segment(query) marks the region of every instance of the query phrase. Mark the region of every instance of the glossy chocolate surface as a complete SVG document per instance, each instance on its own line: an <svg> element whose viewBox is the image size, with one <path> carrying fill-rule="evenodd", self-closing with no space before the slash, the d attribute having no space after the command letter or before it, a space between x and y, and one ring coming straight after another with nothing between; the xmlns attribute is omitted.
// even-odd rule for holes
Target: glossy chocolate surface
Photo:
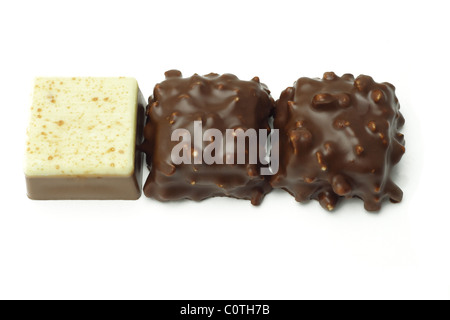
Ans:
<svg viewBox="0 0 450 320"><path fill-rule="evenodd" d="M174 70L166 72L166 80L156 85L147 108L147 121L144 131L145 141L141 148L147 155L147 162L151 169L150 174L144 186L144 192L146 196L162 201L189 199L197 201L211 197L222 196L251 200L252 204L259 205L265 194L272 190L267 177L260 176L261 163L253 164L222 164L174 164L171 159L172 148L179 142L170 140L173 130L181 128L188 130L194 136L194 121L202 121L203 131L212 128L218 129L225 137L225 129L269 129L269 120L274 108L274 103L267 88L256 77L250 81L244 81L231 74L218 75L213 73L203 76L196 74L189 78L182 78L181 72ZM193 159L198 155L193 142L190 148ZM211 142L203 142L203 149Z"/></svg>
<svg viewBox="0 0 450 320"><path fill-rule="evenodd" d="M393 202L402 201L402 191L390 178L392 168L401 158L405 151L404 136L397 131L404 123L404 119L399 110L400 106L394 92L396 88L388 83L376 83L371 77L363 75L355 78L350 73L339 77L329 71L321 79L299 78L295 84L284 91L277 102L274 128L280 129L280 170L271 180L272 187L284 189L293 195L297 201L302 202L312 199L318 200L323 207L332 211L341 197L357 197L363 199L366 210L371 211L379 210L384 199L389 199Z"/></svg>

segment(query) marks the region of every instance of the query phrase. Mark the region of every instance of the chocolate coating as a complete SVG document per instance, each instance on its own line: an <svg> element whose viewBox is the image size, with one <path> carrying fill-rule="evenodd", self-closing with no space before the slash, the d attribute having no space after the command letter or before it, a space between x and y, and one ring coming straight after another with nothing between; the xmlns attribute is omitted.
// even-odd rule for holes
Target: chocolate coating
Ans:
<svg viewBox="0 0 450 320"><path fill-rule="evenodd" d="M259 205L266 194L272 189L267 177L260 176L261 163L253 164L216 164L174 164L171 159L172 148L179 142L170 140L173 130L181 128L186 129L194 136L194 121L202 121L203 130L214 128L219 130L225 138L226 129L270 129L268 121L274 110L274 102L267 87L259 82L257 76L250 81L243 81L231 74L220 75L213 73L203 76L196 74L189 78L182 78L181 72L173 69L165 73L166 80L156 85L147 108L147 121L144 131L145 140L141 148L147 154L147 163L151 168L149 176L144 186L144 195L162 201L189 199L198 201L209 197L224 196L251 200L252 204ZM192 137L191 150L193 160L197 153L194 149L194 142ZM203 142L203 149L211 142Z"/></svg>
<svg viewBox="0 0 450 320"><path fill-rule="evenodd" d="M280 130L280 170L271 180L272 187L281 188L291 193L299 203L316 198L325 209L333 210L339 199L357 197L363 199L365 210L376 211L380 209L382 200L389 198L392 203L402 201L402 192L397 185L392 182L390 175L393 166L398 163L405 151L404 136L397 131L404 123L404 119L399 110L400 106L394 92L396 88L388 83L377 83L369 76L361 75L355 79L350 73L339 77L332 72L326 72L322 79L299 78L293 86L284 90L276 104L276 113L273 127Z"/></svg>

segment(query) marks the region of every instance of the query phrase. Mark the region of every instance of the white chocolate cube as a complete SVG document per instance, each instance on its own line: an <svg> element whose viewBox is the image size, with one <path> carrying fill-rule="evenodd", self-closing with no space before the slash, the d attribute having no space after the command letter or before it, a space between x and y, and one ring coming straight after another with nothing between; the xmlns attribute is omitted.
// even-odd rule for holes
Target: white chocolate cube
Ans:
<svg viewBox="0 0 450 320"><path fill-rule="evenodd" d="M122 185L116 190L109 185L102 189L102 180L122 184L122 179L137 180L136 172L142 170L135 165L141 165L141 161L136 161L137 154L135 148L140 139L141 132L142 120L138 122L138 115L143 113L143 98L135 79L131 78L36 78L35 83L26 146L25 166L24 170L27 180L29 198L37 199L126 199L140 197L140 181L132 181L132 185L137 183L139 190L124 190ZM67 190L43 190L52 186L57 186ZM96 184L90 185L91 179ZM120 196L121 190L124 196ZM45 184L45 189L41 182Z"/></svg>

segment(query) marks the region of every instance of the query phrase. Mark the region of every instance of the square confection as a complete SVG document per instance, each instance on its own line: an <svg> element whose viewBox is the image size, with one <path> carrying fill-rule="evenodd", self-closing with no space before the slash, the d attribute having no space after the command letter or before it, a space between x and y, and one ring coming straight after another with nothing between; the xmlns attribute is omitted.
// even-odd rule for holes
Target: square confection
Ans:
<svg viewBox="0 0 450 320"><path fill-rule="evenodd" d="M135 151L136 143L141 144L145 102L134 78L39 78L35 80L30 119L27 134L25 165L25 172L28 194L31 199L138 199L141 193L142 154Z"/></svg>
<svg viewBox="0 0 450 320"><path fill-rule="evenodd" d="M201 121L202 126L201 130L216 129L225 137L227 129L256 129L270 129L268 121L273 111L274 103L267 88L256 77L250 81L243 81L230 74L219 75L213 73L203 76L195 75L189 78L183 78L178 70L166 71L166 80L156 85L147 110L147 121L144 131L145 142L142 147L147 155L147 161L151 169L149 176L144 186L144 195L161 201L189 199L198 201L210 197L223 196L251 200L252 204L258 205L271 188L268 178L260 175L261 162L254 163L228 164L226 160L227 154L223 154L223 164L185 163L176 164L172 161L171 152L179 142L170 140L175 129L187 130L192 138L195 134L194 121ZM198 158L202 151L196 149L206 148L212 141L203 141L202 146L194 146L194 140L185 147L192 155L192 159ZM250 145L246 144L246 153Z"/></svg>
<svg viewBox="0 0 450 320"><path fill-rule="evenodd" d="M272 177L272 187L285 189L300 202L312 199L318 200L325 209L332 210L341 197L357 197L362 199L368 212L379 210L383 200L388 198L394 203L402 200L402 192L392 181L390 175L392 168L401 158L405 151L403 135L397 131L404 123L404 119L399 110L400 106L394 92L395 88L390 83L376 83L371 77L362 75L355 79L350 73L339 77L329 72L324 74L323 79L299 78L294 86L286 89L277 102L274 128L280 129L280 168L278 173Z"/></svg>

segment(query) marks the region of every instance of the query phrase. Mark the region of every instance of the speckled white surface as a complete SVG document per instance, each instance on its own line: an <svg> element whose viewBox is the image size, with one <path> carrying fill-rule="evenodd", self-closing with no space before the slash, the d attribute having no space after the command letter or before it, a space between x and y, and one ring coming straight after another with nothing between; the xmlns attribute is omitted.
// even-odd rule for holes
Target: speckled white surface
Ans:
<svg viewBox="0 0 450 320"><path fill-rule="evenodd" d="M138 86L136 80L132 78L36 78L35 83L27 135L25 165L24 169L26 176L63 176L78 175L94 176L108 175L119 176L131 175L134 170L134 150Z"/></svg>

